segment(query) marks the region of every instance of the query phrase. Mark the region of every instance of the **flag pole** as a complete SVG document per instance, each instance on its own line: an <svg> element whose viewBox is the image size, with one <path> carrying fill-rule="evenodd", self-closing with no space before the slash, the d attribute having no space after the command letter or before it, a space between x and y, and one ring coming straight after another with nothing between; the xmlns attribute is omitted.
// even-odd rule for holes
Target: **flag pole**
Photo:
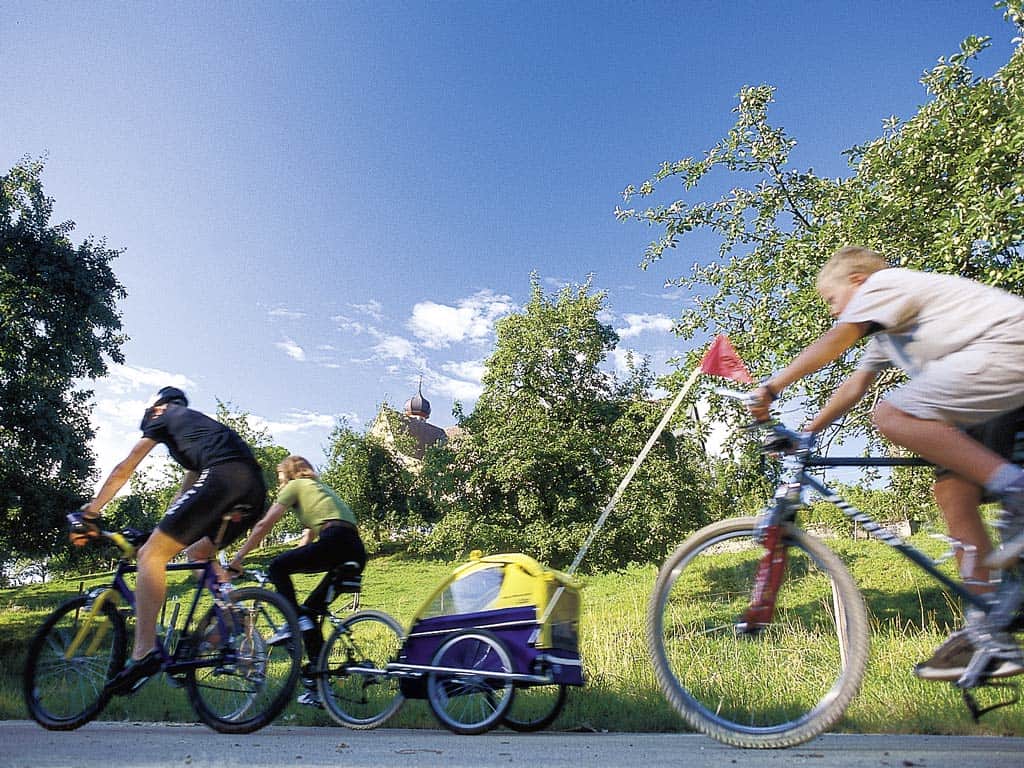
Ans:
<svg viewBox="0 0 1024 768"><path fill-rule="evenodd" d="M575 559L566 572L568 576L572 576L644 459L701 373L725 377L745 383L753 382L748 370L733 348L727 336L719 333L715 338L667 410L645 445L620 483L612 497L606 505ZM564 586L559 586L548 605L541 619L542 624L548 619L557 600L564 590Z"/></svg>
<svg viewBox="0 0 1024 768"><path fill-rule="evenodd" d="M583 546L566 573L571 576L578 567L593 541L616 505L644 459L660 436L669 421L702 372L701 367L697 365L667 410L622 480L611 498L604 508Z"/></svg>
<svg viewBox="0 0 1024 768"><path fill-rule="evenodd" d="M625 475L611 498L605 506L576 557L565 573L571 577L579 566L593 542L616 505L644 459L660 436L668 423L702 372L702 367L698 363L668 408L657 426ZM565 587L560 585L549 602L540 621L541 625L547 620Z"/></svg>

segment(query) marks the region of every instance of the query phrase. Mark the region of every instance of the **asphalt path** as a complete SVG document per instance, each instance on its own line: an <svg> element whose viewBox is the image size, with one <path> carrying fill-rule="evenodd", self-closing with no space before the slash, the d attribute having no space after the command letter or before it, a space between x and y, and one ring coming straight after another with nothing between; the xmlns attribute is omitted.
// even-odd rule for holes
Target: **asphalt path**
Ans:
<svg viewBox="0 0 1024 768"><path fill-rule="evenodd" d="M380 729L369 731L351 731L336 727L303 727L271 726L249 736L222 735L196 725L95 722L73 732L50 732L29 721L0 721L0 765L4 768L202 768L206 766L233 768L265 768L281 766L308 768L481 768L485 766L525 765L549 768L678 766L688 768L812 766L816 768L1024 768L1024 738L830 734L789 750L739 750L695 734L584 733L551 731L526 735L499 730L478 736L457 736L441 730Z"/></svg>

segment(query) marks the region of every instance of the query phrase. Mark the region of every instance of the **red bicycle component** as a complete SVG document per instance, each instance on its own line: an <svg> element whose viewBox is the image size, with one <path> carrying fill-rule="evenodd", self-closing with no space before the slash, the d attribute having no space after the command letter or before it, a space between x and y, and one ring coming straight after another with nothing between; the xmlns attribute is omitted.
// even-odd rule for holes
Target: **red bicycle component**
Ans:
<svg viewBox="0 0 1024 768"><path fill-rule="evenodd" d="M782 581L787 561L788 546L784 539L782 526L776 525L766 528L764 536L764 545L766 552L759 563L750 604L737 628L741 633L752 634L759 632L771 622L775 609L777 592Z"/></svg>

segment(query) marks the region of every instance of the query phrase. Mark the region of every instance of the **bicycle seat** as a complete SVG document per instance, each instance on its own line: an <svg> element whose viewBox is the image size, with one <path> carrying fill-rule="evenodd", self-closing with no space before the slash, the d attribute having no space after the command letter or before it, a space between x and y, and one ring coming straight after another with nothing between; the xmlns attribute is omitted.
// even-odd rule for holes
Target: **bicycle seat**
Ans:
<svg viewBox="0 0 1024 768"><path fill-rule="evenodd" d="M239 504L234 506L222 516L222 520L226 522L239 522L244 518L246 514L252 510L252 505L244 504Z"/></svg>
<svg viewBox="0 0 1024 768"><path fill-rule="evenodd" d="M348 561L332 569L331 572L332 581L331 585L335 593L357 593L361 591L362 579L362 567L358 562L352 561Z"/></svg>

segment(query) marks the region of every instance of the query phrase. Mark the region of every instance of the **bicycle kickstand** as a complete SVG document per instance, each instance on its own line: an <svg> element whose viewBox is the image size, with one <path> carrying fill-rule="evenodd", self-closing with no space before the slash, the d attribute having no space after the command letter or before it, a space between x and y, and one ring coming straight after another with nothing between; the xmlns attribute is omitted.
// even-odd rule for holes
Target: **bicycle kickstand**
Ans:
<svg viewBox="0 0 1024 768"><path fill-rule="evenodd" d="M1019 684L1014 683L1003 683L987 681L976 687L1003 688L1012 691L1011 698L983 707L979 705L971 690L965 689L961 691L963 701L970 712L975 723L979 722L982 716L994 710L1015 704L1020 700Z"/></svg>

